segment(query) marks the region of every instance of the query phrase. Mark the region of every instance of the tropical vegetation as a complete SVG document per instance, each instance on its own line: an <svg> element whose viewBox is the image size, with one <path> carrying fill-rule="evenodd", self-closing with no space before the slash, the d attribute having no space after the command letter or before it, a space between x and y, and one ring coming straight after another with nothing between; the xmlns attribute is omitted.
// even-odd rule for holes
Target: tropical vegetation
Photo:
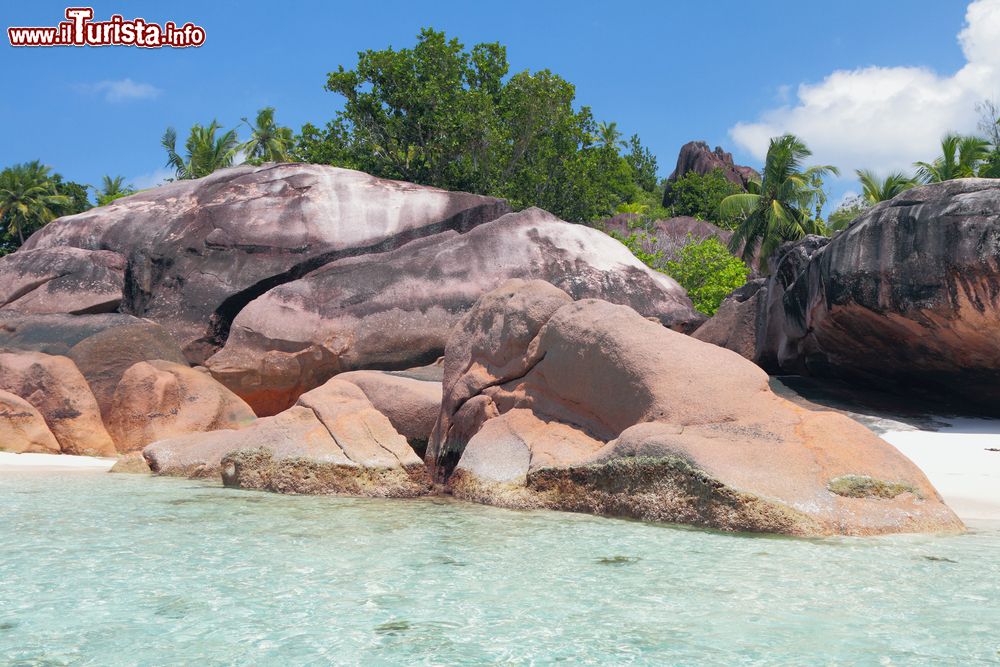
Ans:
<svg viewBox="0 0 1000 667"><path fill-rule="evenodd" d="M750 192L729 195L719 203L719 216L739 219L729 244L730 250L741 253L741 258L748 262L756 256L763 271L768 271L768 259L783 242L800 239L807 234L822 234L826 229L816 213L822 193L822 176L839 173L835 167L828 165L805 167L803 163L812 153L801 140L789 133L770 140L760 183L751 182Z"/></svg>
<svg viewBox="0 0 1000 667"><path fill-rule="evenodd" d="M745 284L751 270L744 261L733 255L730 251L718 238L711 236L699 241L689 238L688 243L680 250L678 259L666 261L665 272L676 280L685 289L695 308L700 312L709 316L714 315L723 299L735 289Z"/></svg>
<svg viewBox="0 0 1000 667"><path fill-rule="evenodd" d="M232 166L236 158L240 148L236 130L230 130L216 136L223 127L214 119L208 126L197 124L193 125L184 146L185 155L178 154L176 145L177 139L176 130L171 127L166 130L161 140L161 144L167 152L167 166L174 169L176 179L192 179L204 177L219 169Z"/></svg>

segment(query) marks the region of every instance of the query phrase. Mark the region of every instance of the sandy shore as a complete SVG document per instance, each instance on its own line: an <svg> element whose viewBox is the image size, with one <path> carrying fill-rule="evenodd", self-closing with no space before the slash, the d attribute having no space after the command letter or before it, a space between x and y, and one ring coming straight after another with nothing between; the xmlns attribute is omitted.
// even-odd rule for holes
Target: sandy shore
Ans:
<svg viewBox="0 0 1000 667"><path fill-rule="evenodd" d="M965 418L939 418L943 424L934 431L911 428L886 431L880 434L924 471L949 506L964 520L1000 520L1000 420Z"/></svg>
<svg viewBox="0 0 1000 667"><path fill-rule="evenodd" d="M7 470L27 471L34 470L52 470L107 471L118 461L113 458L100 458L81 456L42 454L29 453L25 454L17 454L5 452L0 452L0 471Z"/></svg>

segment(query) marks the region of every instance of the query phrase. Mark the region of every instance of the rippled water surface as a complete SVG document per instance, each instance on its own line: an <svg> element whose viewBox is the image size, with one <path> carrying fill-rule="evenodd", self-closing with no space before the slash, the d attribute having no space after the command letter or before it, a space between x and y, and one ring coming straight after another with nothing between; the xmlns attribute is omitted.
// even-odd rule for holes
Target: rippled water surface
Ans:
<svg viewBox="0 0 1000 667"><path fill-rule="evenodd" d="M6 473L0 473L0 664L164 665L431 664L632 664L971 665L1000 663L1000 525L980 525L968 535L814 540L737 536L552 512L515 512L442 500L394 501L283 496L231 490L191 481L93 473Z"/></svg>

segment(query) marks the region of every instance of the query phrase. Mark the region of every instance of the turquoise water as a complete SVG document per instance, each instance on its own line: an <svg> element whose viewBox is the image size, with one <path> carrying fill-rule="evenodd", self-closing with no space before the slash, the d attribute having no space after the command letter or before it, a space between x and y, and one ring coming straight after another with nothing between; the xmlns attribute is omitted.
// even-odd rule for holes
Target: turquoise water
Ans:
<svg viewBox="0 0 1000 667"><path fill-rule="evenodd" d="M282 496L233 490L191 481L93 473L4 473L0 473L0 665L87 665L510 664L963 665L1000 664L1000 526L983 526L966 536L812 540L740 536L551 512L514 512L439 499L400 501Z"/></svg>

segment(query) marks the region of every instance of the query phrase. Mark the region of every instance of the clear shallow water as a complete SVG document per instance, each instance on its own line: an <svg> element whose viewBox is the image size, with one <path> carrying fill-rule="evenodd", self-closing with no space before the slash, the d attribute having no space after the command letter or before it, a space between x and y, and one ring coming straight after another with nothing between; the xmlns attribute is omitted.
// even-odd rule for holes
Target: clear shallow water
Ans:
<svg viewBox="0 0 1000 667"><path fill-rule="evenodd" d="M1000 664L1000 526L981 526L970 535L811 540L738 536L551 512L515 512L442 500L397 501L283 496L232 490L190 481L95 473L0 472L0 665L325 664L612 664L843 665Z"/></svg>

